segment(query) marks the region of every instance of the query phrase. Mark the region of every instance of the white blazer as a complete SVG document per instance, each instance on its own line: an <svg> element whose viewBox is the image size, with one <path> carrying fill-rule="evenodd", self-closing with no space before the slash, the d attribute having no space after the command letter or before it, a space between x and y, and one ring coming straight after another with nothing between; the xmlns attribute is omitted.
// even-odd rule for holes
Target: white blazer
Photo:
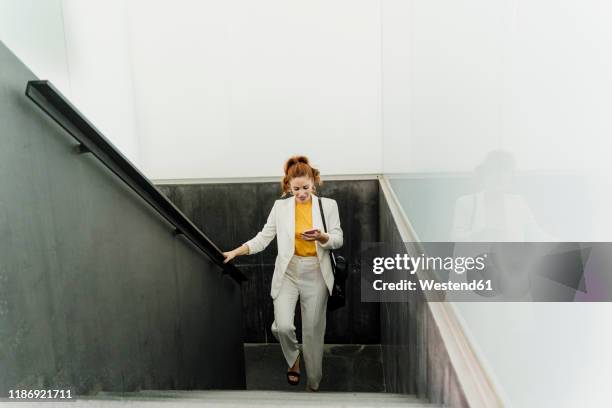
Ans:
<svg viewBox="0 0 612 408"><path fill-rule="evenodd" d="M264 250L276 235L278 249L273 276L270 294L273 300L278 296L285 271L295 251L295 196L289 198L276 200L269 215L266 223L262 230L253 238L245 243L249 249L249 256ZM329 250L340 248L343 244L343 232L341 228L337 202L333 199L324 197L320 198L311 193L312 199L312 228L318 228L323 232L323 225L318 200L321 199L326 222L329 239L325 244L315 241L317 255L325 283L331 296L334 279L330 257Z"/></svg>

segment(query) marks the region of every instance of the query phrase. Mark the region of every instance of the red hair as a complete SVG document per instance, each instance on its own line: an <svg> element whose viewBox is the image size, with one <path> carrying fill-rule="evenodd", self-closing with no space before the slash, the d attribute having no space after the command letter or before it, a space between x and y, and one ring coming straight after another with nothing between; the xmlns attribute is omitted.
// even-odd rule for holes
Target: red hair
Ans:
<svg viewBox="0 0 612 408"><path fill-rule="evenodd" d="M293 178L306 176L314 180L313 190L316 191L315 184L321 185L320 173L318 169L311 166L309 160L306 156L297 155L289 158L284 165L284 176L281 181L281 190L282 194L281 197L284 197L290 190L290 182Z"/></svg>

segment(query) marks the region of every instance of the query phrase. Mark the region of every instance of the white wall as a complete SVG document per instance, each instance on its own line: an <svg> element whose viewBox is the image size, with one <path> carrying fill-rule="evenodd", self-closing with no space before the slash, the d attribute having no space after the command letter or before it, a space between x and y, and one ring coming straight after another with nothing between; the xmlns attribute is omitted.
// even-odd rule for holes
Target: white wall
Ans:
<svg viewBox="0 0 612 408"><path fill-rule="evenodd" d="M137 165L139 161L139 150L136 123L136 111L134 103L131 60L129 50L128 26L125 0L107 0L100 2L77 0L63 0L67 56L72 93L71 100L88 119L129 159Z"/></svg>
<svg viewBox="0 0 612 408"><path fill-rule="evenodd" d="M140 0L130 2L131 39L141 150L146 173L153 179L266 176L282 176L282 164L291 154L307 154L324 174L379 173L382 169L380 135L380 32L379 3L375 1L264 1L234 0L222 2L204 1L171 1L154 2Z"/></svg>
<svg viewBox="0 0 612 408"><path fill-rule="evenodd" d="M382 172L381 117L381 46L380 3L376 1L262 1L234 0L223 2L181 0L175 1L114 0L105 2L74 0L35 2L1 0L4 8L6 43L39 77L49 79L131 160L149 177L155 179L281 176L285 159L292 154L307 154L323 174L369 174Z"/></svg>
<svg viewBox="0 0 612 408"><path fill-rule="evenodd" d="M138 165L139 157L134 106L132 76L129 52L129 41L124 0L111 0L103 2L94 2L78 0L0 0L0 38L33 72L39 79L48 79L131 161Z"/></svg>
<svg viewBox="0 0 612 408"><path fill-rule="evenodd" d="M383 56L384 172L431 171L470 171L491 149L504 148L513 153L521 169L581 170L585 168L599 169L608 162L607 153L611 149L612 118L608 113L612 104L612 59L610 18L612 14L612 3L599 0L578 1L574 0L462 0L383 0Z"/></svg>
<svg viewBox="0 0 612 408"><path fill-rule="evenodd" d="M612 55L607 45L612 36L608 27L609 3L601 1L485 1L411 0L309 2L232 0L227 2L115 0L109 2L0 0L0 37L38 76L50 79L83 110L106 135L153 178L189 178L278 175L284 157L297 152L309 153L326 174L417 171L470 170L490 149L502 147L512 151L523 169L601 167L606 161L612 124L607 114L612 96L609 73ZM338 149L353 160L337 160ZM259 160L258 155L267 150L269 160Z"/></svg>
<svg viewBox="0 0 612 408"><path fill-rule="evenodd" d="M0 40L37 76L51 80L61 92L67 95L70 93L70 84L66 56L66 49L63 26L62 0L0 0Z"/></svg>
<svg viewBox="0 0 612 408"><path fill-rule="evenodd" d="M497 27L502 19L501 1L478 0L462 1L420 1L384 0L383 5L383 54L384 172L389 173L416 171L442 171L468 168L485 152L499 144L499 74L501 62L498 40L501 34Z"/></svg>

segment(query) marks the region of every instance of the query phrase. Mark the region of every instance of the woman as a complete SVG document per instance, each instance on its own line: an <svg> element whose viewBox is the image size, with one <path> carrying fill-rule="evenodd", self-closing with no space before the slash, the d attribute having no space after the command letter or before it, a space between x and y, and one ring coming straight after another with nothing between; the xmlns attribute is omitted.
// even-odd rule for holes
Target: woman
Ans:
<svg viewBox="0 0 612 408"><path fill-rule="evenodd" d="M290 384L298 385L300 377L300 360L302 355L307 367L307 390L317 392L322 375L323 348L326 323L326 305L333 286L334 278L328 250L341 247L343 243L343 232L341 228L337 203L334 199L316 197L316 184L321 184L319 170L310 166L308 158L304 156L293 156L287 160L284 166L284 176L281 182L282 197L290 192L294 198L276 200L262 230L253 238L234 250L224 253L226 263L238 255L252 255L264 250L276 235L279 253L276 258L270 294L274 305L274 321L271 328L273 334L279 342L288 366L287 379ZM294 327L294 313L298 296L300 300L302 327L302 353L299 349ZM328 232L323 232L323 225L318 201L322 204Z"/></svg>

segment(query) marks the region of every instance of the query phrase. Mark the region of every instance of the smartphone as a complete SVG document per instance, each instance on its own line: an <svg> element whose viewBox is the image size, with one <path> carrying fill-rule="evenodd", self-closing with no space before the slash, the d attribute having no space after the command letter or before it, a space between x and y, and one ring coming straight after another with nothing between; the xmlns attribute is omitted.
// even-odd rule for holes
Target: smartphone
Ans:
<svg viewBox="0 0 612 408"><path fill-rule="evenodd" d="M306 230L302 232L302 234L307 235L312 235L319 229L317 228L311 228L313 229Z"/></svg>

